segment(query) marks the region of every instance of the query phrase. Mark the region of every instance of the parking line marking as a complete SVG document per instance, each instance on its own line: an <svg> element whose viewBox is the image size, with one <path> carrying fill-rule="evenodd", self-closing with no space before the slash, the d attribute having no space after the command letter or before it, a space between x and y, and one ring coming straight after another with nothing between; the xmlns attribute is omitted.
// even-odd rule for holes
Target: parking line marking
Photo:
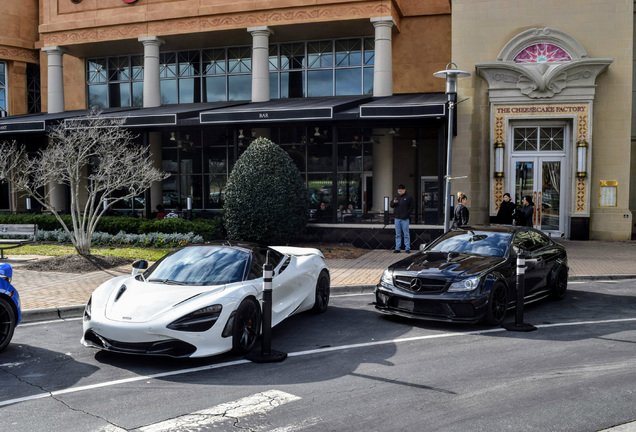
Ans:
<svg viewBox="0 0 636 432"><path fill-rule="evenodd" d="M300 397L284 392L276 390L270 390L265 392L259 393L239 399L235 401L224 403L217 406L150 425L141 427L139 431L146 432L173 432L197 430L210 425L226 421L230 419L235 420L239 418L254 414L265 414L277 407L293 401L300 400Z"/></svg>
<svg viewBox="0 0 636 432"><path fill-rule="evenodd" d="M0 401L0 407L17 403L50 397L124 384L145 380L149 380L178 375L211 370L251 363L249 360L242 359L217 364L160 373L104 382L85 386L75 387L18 398L4 401ZM321 353L339 351L383 345L452 337L487 334L508 331L500 327L498 328L477 330L465 332L445 333L388 340L373 341L361 343L315 349L289 353L287 357L298 357ZM544 328L618 323L629 322L636 322L636 318L623 318L621 319L614 319L591 321L568 322L537 325L536 328Z"/></svg>

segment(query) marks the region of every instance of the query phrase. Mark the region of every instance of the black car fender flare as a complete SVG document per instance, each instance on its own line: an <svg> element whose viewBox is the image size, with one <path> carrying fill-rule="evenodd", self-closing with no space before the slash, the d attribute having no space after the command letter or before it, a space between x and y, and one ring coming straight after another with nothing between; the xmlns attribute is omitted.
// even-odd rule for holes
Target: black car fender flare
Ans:
<svg viewBox="0 0 636 432"><path fill-rule="evenodd" d="M553 283L556 277L558 272L562 269L566 270L566 274L569 273L569 269L563 262L563 260L558 260L557 262L558 264L553 267L549 273L547 282L549 287L552 283Z"/></svg>
<svg viewBox="0 0 636 432"><path fill-rule="evenodd" d="M493 272L486 275L483 285L482 292L483 294L489 293L491 289L495 284L499 282L503 284L509 291L509 287L505 277L501 273L497 272Z"/></svg>

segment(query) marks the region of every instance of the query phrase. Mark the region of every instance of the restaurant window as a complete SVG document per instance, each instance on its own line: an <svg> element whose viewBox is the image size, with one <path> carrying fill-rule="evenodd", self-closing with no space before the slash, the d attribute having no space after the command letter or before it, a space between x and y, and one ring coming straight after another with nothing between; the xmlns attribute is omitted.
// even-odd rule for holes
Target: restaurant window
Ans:
<svg viewBox="0 0 636 432"><path fill-rule="evenodd" d="M93 108L122 107L143 106L143 55L127 56L87 59L87 93L88 107Z"/></svg>
<svg viewBox="0 0 636 432"><path fill-rule="evenodd" d="M271 99L321 96L333 96L373 94L374 38L351 38L345 39L271 44L269 61L270 79L270 95ZM181 104L205 102L251 100L252 46L240 46L160 53L160 78L161 104ZM87 59L86 65L87 98L89 107L103 108L143 106L143 55L136 55Z"/></svg>
<svg viewBox="0 0 636 432"><path fill-rule="evenodd" d="M38 64L27 63L26 76L27 74L27 114L41 113L41 88L40 69Z"/></svg>
<svg viewBox="0 0 636 432"><path fill-rule="evenodd" d="M269 61L270 79L270 95L271 99L306 97L373 94L374 39L370 38L356 38L354 39L330 40L287 43L270 45L270 57Z"/></svg>
<svg viewBox="0 0 636 432"><path fill-rule="evenodd" d="M163 135L162 144L162 170L171 175L162 181L162 205L168 209L174 209L178 204L185 211L188 197L192 199L192 206L196 211L219 210L223 207L229 167L228 160L230 148L226 140L226 135L224 129L212 129L199 133L177 132Z"/></svg>

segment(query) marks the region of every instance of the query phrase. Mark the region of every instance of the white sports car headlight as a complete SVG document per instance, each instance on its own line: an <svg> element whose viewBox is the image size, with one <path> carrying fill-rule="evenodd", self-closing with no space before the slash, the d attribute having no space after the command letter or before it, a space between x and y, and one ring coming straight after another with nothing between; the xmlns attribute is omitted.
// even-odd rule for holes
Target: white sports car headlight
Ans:
<svg viewBox="0 0 636 432"><path fill-rule="evenodd" d="M480 277L472 277L456 282L452 283L447 292L466 292L471 291L475 289L479 286L480 281Z"/></svg>
<svg viewBox="0 0 636 432"><path fill-rule="evenodd" d="M389 270L385 270L382 275L380 283L384 285L394 286L393 285L393 272Z"/></svg>
<svg viewBox="0 0 636 432"><path fill-rule="evenodd" d="M167 328L180 331L201 332L209 330L219 318L222 310L222 306L218 304L199 309L169 324Z"/></svg>

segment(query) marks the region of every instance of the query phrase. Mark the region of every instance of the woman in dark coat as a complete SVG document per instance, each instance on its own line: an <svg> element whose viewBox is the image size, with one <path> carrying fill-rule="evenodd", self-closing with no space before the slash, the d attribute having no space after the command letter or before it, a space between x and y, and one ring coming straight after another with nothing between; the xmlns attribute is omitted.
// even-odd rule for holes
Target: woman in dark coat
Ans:
<svg viewBox="0 0 636 432"><path fill-rule="evenodd" d="M523 197L523 206L521 210L524 220L520 221L519 225L523 225L533 227L533 216L534 204L531 196L528 195Z"/></svg>
<svg viewBox="0 0 636 432"><path fill-rule="evenodd" d="M503 200L500 205L497 215L497 223L503 224L512 225L513 221L513 214L516 207L515 203L511 201L511 197L509 193L504 193Z"/></svg>
<svg viewBox="0 0 636 432"><path fill-rule="evenodd" d="M454 211L453 228L456 228L464 225L468 225L469 215L469 211L466 206L467 202L467 196L461 192L458 192L457 196L458 198L458 205L456 206Z"/></svg>

